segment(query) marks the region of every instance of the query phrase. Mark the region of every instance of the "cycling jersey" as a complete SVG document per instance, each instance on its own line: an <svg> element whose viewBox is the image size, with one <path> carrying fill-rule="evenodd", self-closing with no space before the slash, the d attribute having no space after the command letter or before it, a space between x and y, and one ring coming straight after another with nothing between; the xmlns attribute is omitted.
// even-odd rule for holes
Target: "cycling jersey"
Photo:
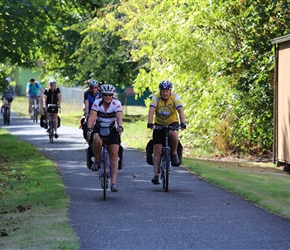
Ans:
<svg viewBox="0 0 290 250"><path fill-rule="evenodd" d="M102 122L111 123L115 121L117 111L118 112L122 112L122 108L121 103L119 100L115 99L112 100L107 110L105 112L103 104L103 100L102 98L98 98L93 104L91 110L93 110L97 112L97 120L98 122Z"/></svg>
<svg viewBox="0 0 290 250"><path fill-rule="evenodd" d="M32 85L29 81L27 84L27 90L28 94L31 98L36 96L40 94L39 88L40 89L43 87L39 84L41 83L36 82L33 84Z"/></svg>
<svg viewBox="0 0 290 250"><path fill-rule="evenodd" d="M169 98L165 103L162 99L160 95L161 94L153 95L153 96L151 100L150 107L152 107L156 108L155 115L155 123L156 123L160 125L169 125L175 122L178 122L176 109L183 106L182 105L182 104L179 96L175 93L171 93L170 97Z"/></svg>
<svg viewBox="0 0 290 250"><path fill-rule="evenodd" d="M100 97L100 93L98 91L95 95L90 91L88 91L84 93L84 101L88 101L89 103L89 111L90 111L93 104L95 100L96 100Z"/></svg>
<svg viewBox="0 0 290 250"><path fill-rule="evenodd" d="M15 91L13 86L11 85L9 86L7 86L4 90L3 96L2 97L2 101L5 98L8 102L12 102L13 100L14 97L15 99Z"/></svg>
<svg viewBox="0 0 290 250"><path fill-rule="evenodd" d="M58 95L60 92L60 90L57 86L53 92L51 89L47 88L43 91L45 92L42 94L47 96L46 103L45 105L52 104L57 104L58 100L57 94Z"/></svg>

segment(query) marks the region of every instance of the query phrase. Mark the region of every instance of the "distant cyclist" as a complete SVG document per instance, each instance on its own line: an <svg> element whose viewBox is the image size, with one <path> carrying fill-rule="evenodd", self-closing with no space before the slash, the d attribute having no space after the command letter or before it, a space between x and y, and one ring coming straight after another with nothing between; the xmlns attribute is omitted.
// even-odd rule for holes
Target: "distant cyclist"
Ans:
<svg viewBox="0 0 290 250"><path fill-rule="evenodd" d="M169 81L162 81L159 85L159 94L153 96L150 105L148 116L148 128L154 128L153 119L155 113L155 124L160 125L170 125L178 127L179 125L178 121L177 112L178 112L180 121L180 125L182 129L186 129L185 117L183 107L180 98L177 94L172 92L172 83ZM154 176L152 180L152 184L159 184L159 179L158 174L162 150L165 139L164 131L160 130L153 130L153 154ZM172 152L172 165L178 166L180 162L177 152L178 142L179 141L178 134L178 130L171 130L169 133L169 138L171 146Z"/></svg>
<svg viewBox="0 0 290 250"><path fill-rule="evenodd" d="M61 94L60 89L55 85L57 84L55 80L50 80L49 83L49 87L47 88L45 88L43 95L43 107L45 116L44 127L47 128L47 121L49 117L49 112L48 105L50 104L54 104L58 106L60 109L61 101ZM56 113L54 114L53 114L55 122L55 132L54 137L57 138L59 137L57 133L58 123L58 114Z"/></svg>
<svg viewBox="0 0 290 250"><path fill-rule="evenodd" d="M2 100L3 104L1 108L1 114L3 111L4 106L8 101L8 105L10 106L11 109L12 100L13 101L15 97L16 96L14 87L10 84L12 80L10 77L7 77L5 80L7 81L7 85L4 90L3 93Z"/></svg>
<svg viewBox="0 0 290 250"><path fill-rule="evenodd" d="M98 90L99 89L99 85L97 81L93 79L90 79L88 82L89 90L86 92L84 92L84 98L85 114L87 120L89 113L93 104L96 99L100 98L100 94Z"/></svg>
<svg viewBox="0 0 290 250"><path fill-rule="evenodd" d="M98 91L99 87L99 83L95 80L94 79L90 79L89 81L88 79L88 90L87 88L84 92L84 116L81 117L80 123L80 128L84 129L83 130L83 135L84 139L86 139L87 133L87 122L91 108L93 104L96 99L100 98L100 92Z"/></svg>
<svg viewBox="0 0 290 250"><path fill-rule="evenodd" d="M33 98L36 98L38 106L39 104L40 95L42 94L42 87L40 83L36 81L35 80L34 78L30 78L28 84L27 82L26 91L26 95L29 99L29 110L30 118L33 119L32 107L33 103Z"/></svg>
<svg viewBox="0 0 290 250"><path fill-rule="evenodd" d="M122 121L122 110L121 101L114 99L115 87L110 84L104 84L100 86L101 98L97 99L93 104L88 121L88 128L87 139L93 141L92 145L95 158L95 162L93 164L91 168L92 171L98 171L100 164L100 156L102 145L102 141L99 134L99 128L98 124L101 122L111 123L113 128L110 135L108 139L108 150L110 162L111 170L111 176L112 180L111 189L112 192L117 192L118 190L117 186L116 186L118 170L118 155L119 147L121 142L120 133L123 132Z"/></svg>

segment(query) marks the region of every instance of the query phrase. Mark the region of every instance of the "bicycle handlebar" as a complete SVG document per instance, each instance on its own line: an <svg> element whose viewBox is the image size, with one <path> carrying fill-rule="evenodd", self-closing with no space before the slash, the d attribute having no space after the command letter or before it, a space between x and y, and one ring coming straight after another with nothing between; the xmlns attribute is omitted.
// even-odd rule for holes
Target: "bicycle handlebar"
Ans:
<svg viewBox="0 0 290 250"><path fill-rule="evenodd" d="M176 126L168 125L155 125L154 123L153 128L153 129L157 129L160 130L164 129L173 130L180 129L181 127L180 125Z"/></svg>

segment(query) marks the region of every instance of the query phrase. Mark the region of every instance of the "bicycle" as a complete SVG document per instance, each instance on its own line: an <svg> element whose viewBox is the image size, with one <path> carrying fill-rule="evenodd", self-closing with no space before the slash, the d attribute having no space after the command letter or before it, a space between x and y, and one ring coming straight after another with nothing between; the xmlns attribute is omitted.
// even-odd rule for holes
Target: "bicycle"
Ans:
<svg viewBox="0 0 290 250"><path fill-rule="evenodd" d="M9 125L10 123L10 107L8 102L5 98L3 108L3 117L4 125Z"/></svg>
<svg viewBox="0 0 290 250"><path fill-rule="evenodd" d="M39 108L38 103L37 105L37 100L38 96L36 96L32 98L32 112L31 117L33 121L33 122L37 123L38 122Z"/></svg>
<svg viewBox="0 0 290 250"><path fill-rule="evenodd" d="M161 156L159 171L159 177L162 182L163 185L162 186L165 192L168 192L169 184L169 175L172 169L171 160L171 149L169 145L169 131L172 130L177 129L177 127L175 126L168 126L158 125L154 125L154 129L166 130L165 131L165 145L162 149Z"/></svg>
<svg viewBox="0 0 290 250"><path fill-rule="evenodd" d="M50 143L54 143L53 142L55 127L55 123L54 114L57 113L58 113L58 105L54 104L48 104L48 107L47 112L49 112L48 131L47 129L48 132L49 140Z"/></svg>
<svg viewBox="0 0 290 250"><path fill-rule="evenodd" d="M106 192L110 187L111 177L111 173L109 155L107 149L107 141L112 129L111 123L105 123L101 122L100 124L99 122L100 130L99 134L103 142L102 145L101 155L100 158L100 162L99 177L103 191L103 199L105 202L106 198Z"/></svg>

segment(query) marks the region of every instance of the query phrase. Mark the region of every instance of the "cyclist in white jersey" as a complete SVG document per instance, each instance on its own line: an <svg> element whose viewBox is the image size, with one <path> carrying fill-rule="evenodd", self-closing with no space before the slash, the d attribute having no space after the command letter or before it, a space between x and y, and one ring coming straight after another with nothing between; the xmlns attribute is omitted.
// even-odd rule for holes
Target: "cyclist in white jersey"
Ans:
<svg viewBox="0 0 290 250"><path fill-rule="evenodd" d="M92 140L92 147L95 159L95 161L91 168L92 171L98 171L100 163L100 156L102 145L102 141L99 134L99 128L98 124L101 122L112 123L112 130L107 143L111 169L111 182L112 180L111 189L112 192L117 192L118 190L117 186L116 186L118 170L118 155L119 147L121 142L120 135L123 131L122 122L122 109L121 102L113 97L115 92L115 87L110 84L104 84L100 86L99 90L101 94L101 98L97 99L92 105L88 121L87 136L88 141Z"/></svg>

